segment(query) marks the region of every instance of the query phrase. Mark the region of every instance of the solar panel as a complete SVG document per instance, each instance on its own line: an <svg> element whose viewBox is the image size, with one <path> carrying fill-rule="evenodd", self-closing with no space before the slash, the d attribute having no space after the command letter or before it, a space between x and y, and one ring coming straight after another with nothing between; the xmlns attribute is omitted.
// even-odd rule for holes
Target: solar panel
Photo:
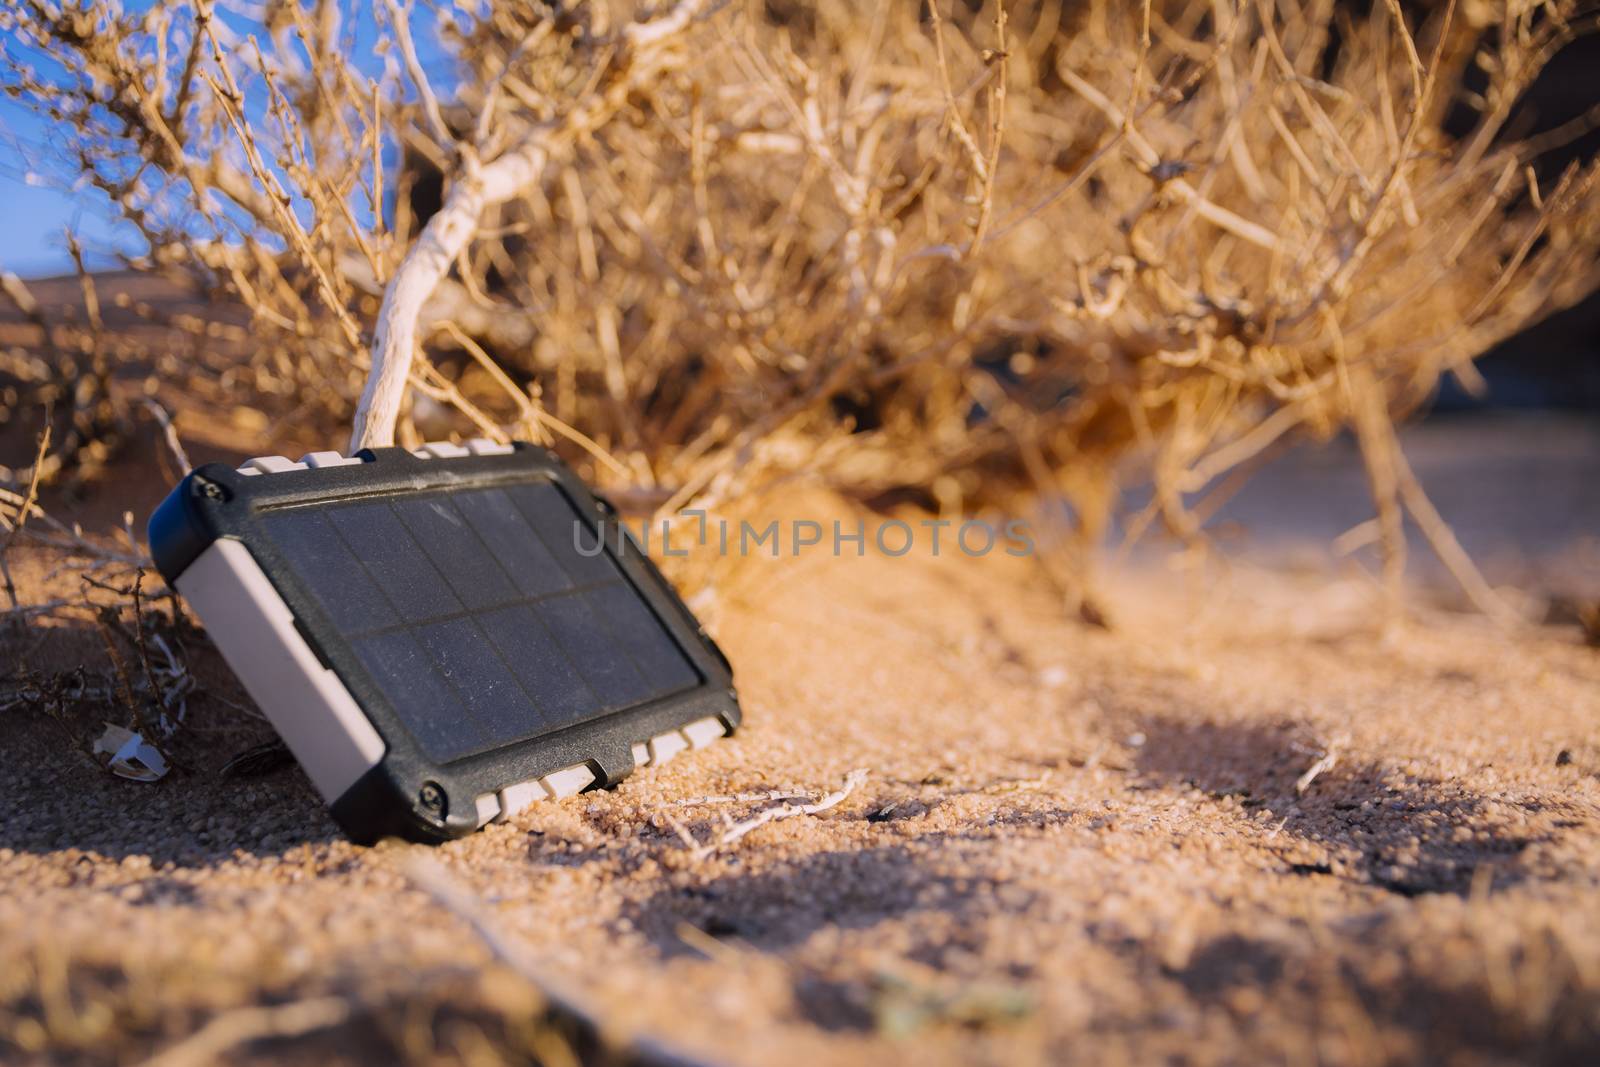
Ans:
<svg viewBox="0 0 1600 1067"><path fill-rule="evenodd" d="M196 471L169 495L150 522L151 549L163 574L189 601L230 664L281 732L352 837L366 841L390 832L427 840L459 835L493 818L504 818L530 799L613 782L637 767L734 729L739 713L727 662L659 574L570 470L541 448L472 444L372 450L348 458L321 452L294 464L277 456L255 460L236 471L214 465Z"/></svg>
<svg viewBox="0 0 1600 1067"><path fill-rule="evenodd" d="M319 507L293 507L266 513L261 526L286 560L301 573L366 668L391 692L407 696L394 702L398 713L432 759L451 761L693 687L701 679L656 616L636 597L608 550L584 538L585 525L566 497L551 484L427 493ZM449 710L450 729L437 729L441 708Z"/></svg>

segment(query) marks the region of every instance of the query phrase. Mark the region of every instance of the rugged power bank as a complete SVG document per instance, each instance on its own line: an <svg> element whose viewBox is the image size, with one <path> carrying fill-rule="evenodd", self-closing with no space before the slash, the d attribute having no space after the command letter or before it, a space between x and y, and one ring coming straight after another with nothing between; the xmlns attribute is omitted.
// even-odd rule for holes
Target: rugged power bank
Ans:
<svg viewBox="0 0 1600 1067"><path fill-rule="evenodd" d="M189 474L152 514L147 533L156 566L191 606L230 665L288 745L350 838L367 844L389 834L429 842L457 837L542 799L615 783L635 769L709 743L739 726L740 712L727 659L612 514L555 455L535 446L476 441L424 447L253 459L237 470L213 463Z"/></svg>

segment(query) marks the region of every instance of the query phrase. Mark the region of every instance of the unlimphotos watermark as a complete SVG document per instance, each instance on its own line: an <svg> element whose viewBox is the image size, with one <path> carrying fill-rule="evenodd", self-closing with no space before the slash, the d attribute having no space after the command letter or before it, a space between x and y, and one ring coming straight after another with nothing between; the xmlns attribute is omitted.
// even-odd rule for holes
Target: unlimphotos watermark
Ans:
<svg viewBox="0 0 1600 1067"><path fill-rule="evenodd" d="M647 519L634 526L623 520L602 520L597 531L578 521L573 526L574 548L581 556L598 556L613 540L608 531L615 528L623 534L618 543L622 551L634 550L649 555L653 539L662 557L686 557L696 550L712 549L720 556L784 558L813 554L865 556L869 547L886 556L899 558L922 546L934 557L954 553L978 559L997 551L1016 558L1034 555L1035 546L1026 521L1013 519L997 524L980 519L882 520L869 525L866 519L856 519L853 525L837 519L827 523L810 519L773 519L759 525L748 520L734 522L709 516L704 510L684 510L677 518L695 520L687 524L666 518L653 525Z"/></svg>

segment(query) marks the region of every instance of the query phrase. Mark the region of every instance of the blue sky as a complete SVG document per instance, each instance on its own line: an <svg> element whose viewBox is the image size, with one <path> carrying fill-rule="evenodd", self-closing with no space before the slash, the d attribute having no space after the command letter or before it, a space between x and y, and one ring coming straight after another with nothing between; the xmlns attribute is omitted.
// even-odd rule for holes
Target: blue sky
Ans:
<svg viewBox="0 0 1600 1067"><path fill-rule="evenodd" d="M68 272L73 268L63 232L71 226L85 248L92 267L113 266L116 251L137 251L140 245L135 231L117 221L104 195L91 187L74 189L60 164L51 159L59 149L51 129L28 109L0 94L0 268L29 278ZM436 87L444 94L452 79L451 63L435 42L432 14L425 3L417 3L412 25L419 53ZM373 21L370 4L354 2L356 67L376 76L383 65L372 52L380 31ZM148 6L148 0L125 0L124 8L135 10ZM42 173L30 172L29 161L40 161ZM0 43L10 44L6 34L0 33ZM236 23L235 28L248 33L248 27Z"/></svg>

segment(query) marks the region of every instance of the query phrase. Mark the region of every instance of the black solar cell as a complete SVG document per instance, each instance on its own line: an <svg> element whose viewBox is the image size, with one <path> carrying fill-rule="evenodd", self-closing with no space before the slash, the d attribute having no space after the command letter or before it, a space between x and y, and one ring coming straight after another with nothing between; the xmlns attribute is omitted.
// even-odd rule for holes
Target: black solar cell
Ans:
<svg viewBox="0 0 1600 1067"><path fill-rule="evenodd" d="M573 583L567 572L543 540L537 536L502 489L489 489L456 495L455 501L486 552L498 561L516 589L525 596L533 597L570 588ZM566 510L565 521L571 523L576 517L559 493L557 503Z"/></svg>
<svg viewBox="0 0 1600 1067"><path fill-rule="evenodd" d="M451 576L451 585L465 608L476 611L514 601L518 598L518 589L493 555L488 552L449 498L435 495L424 498L398 498L392 505L410 534L442 574Z"/></svg>
<svg viewBox="0 0 1600 1067"><path fill-rule="evenodd" d="M536 610L604 706L613 708L640 702L646 696L646 685L631 662L619 649L603 620L596 616L587 604L587 595L581 592L542 601Z"/></svg>
<svg viewBox="0 0 1600 1067"><path fill-rule="evenodd" d="M377 502L342 505L324 510L343 540L401 618L407 622L418 622L464 610L460 600L452 592L451 583L429 560L419 544L406 531L390 502ZM327 591L333 596L339 595L339 586L335 585Z"/></svg>
<svg viewBox="0 0 1600 1067"><path fill-rule="evenodd" d="M424 492L382 499L274 509L263 516L264 531L324 610L425 752L436 761L455 760L690 689L701 682L692 664L606 551L590 555L597 541L563 493L551 484L526 484L509 487Z"/></svg>
<svg viewBox="0 0 1600 1067"><path fill-rule="evenodd" d="M468 716L459 694L438 671L431 656L411 633L401 629L354 641L353 648L382 691L389 694L408 729L431 758L444 762L481 750L492 743L474 719ZM394 694L405 694L404 699L393 699Z"/></svg>
<svg viewBox="0 0 1600 1067"><path fill-rule="evenodd" d="M555 722L581 718L589 709L601 706L599 700L561 648L556 639L528 604L519 604L481 615L477 620L493 644L530 692L537 692L541 705Z"/></svg>
<svg viewBox="0 0 1600 1067"><path fill-rule="evenodd" d="M394 609L321 509L289 509L272 513L269 524L275 542L291 560L341 633L384 628L400 622Z"/></svg>

